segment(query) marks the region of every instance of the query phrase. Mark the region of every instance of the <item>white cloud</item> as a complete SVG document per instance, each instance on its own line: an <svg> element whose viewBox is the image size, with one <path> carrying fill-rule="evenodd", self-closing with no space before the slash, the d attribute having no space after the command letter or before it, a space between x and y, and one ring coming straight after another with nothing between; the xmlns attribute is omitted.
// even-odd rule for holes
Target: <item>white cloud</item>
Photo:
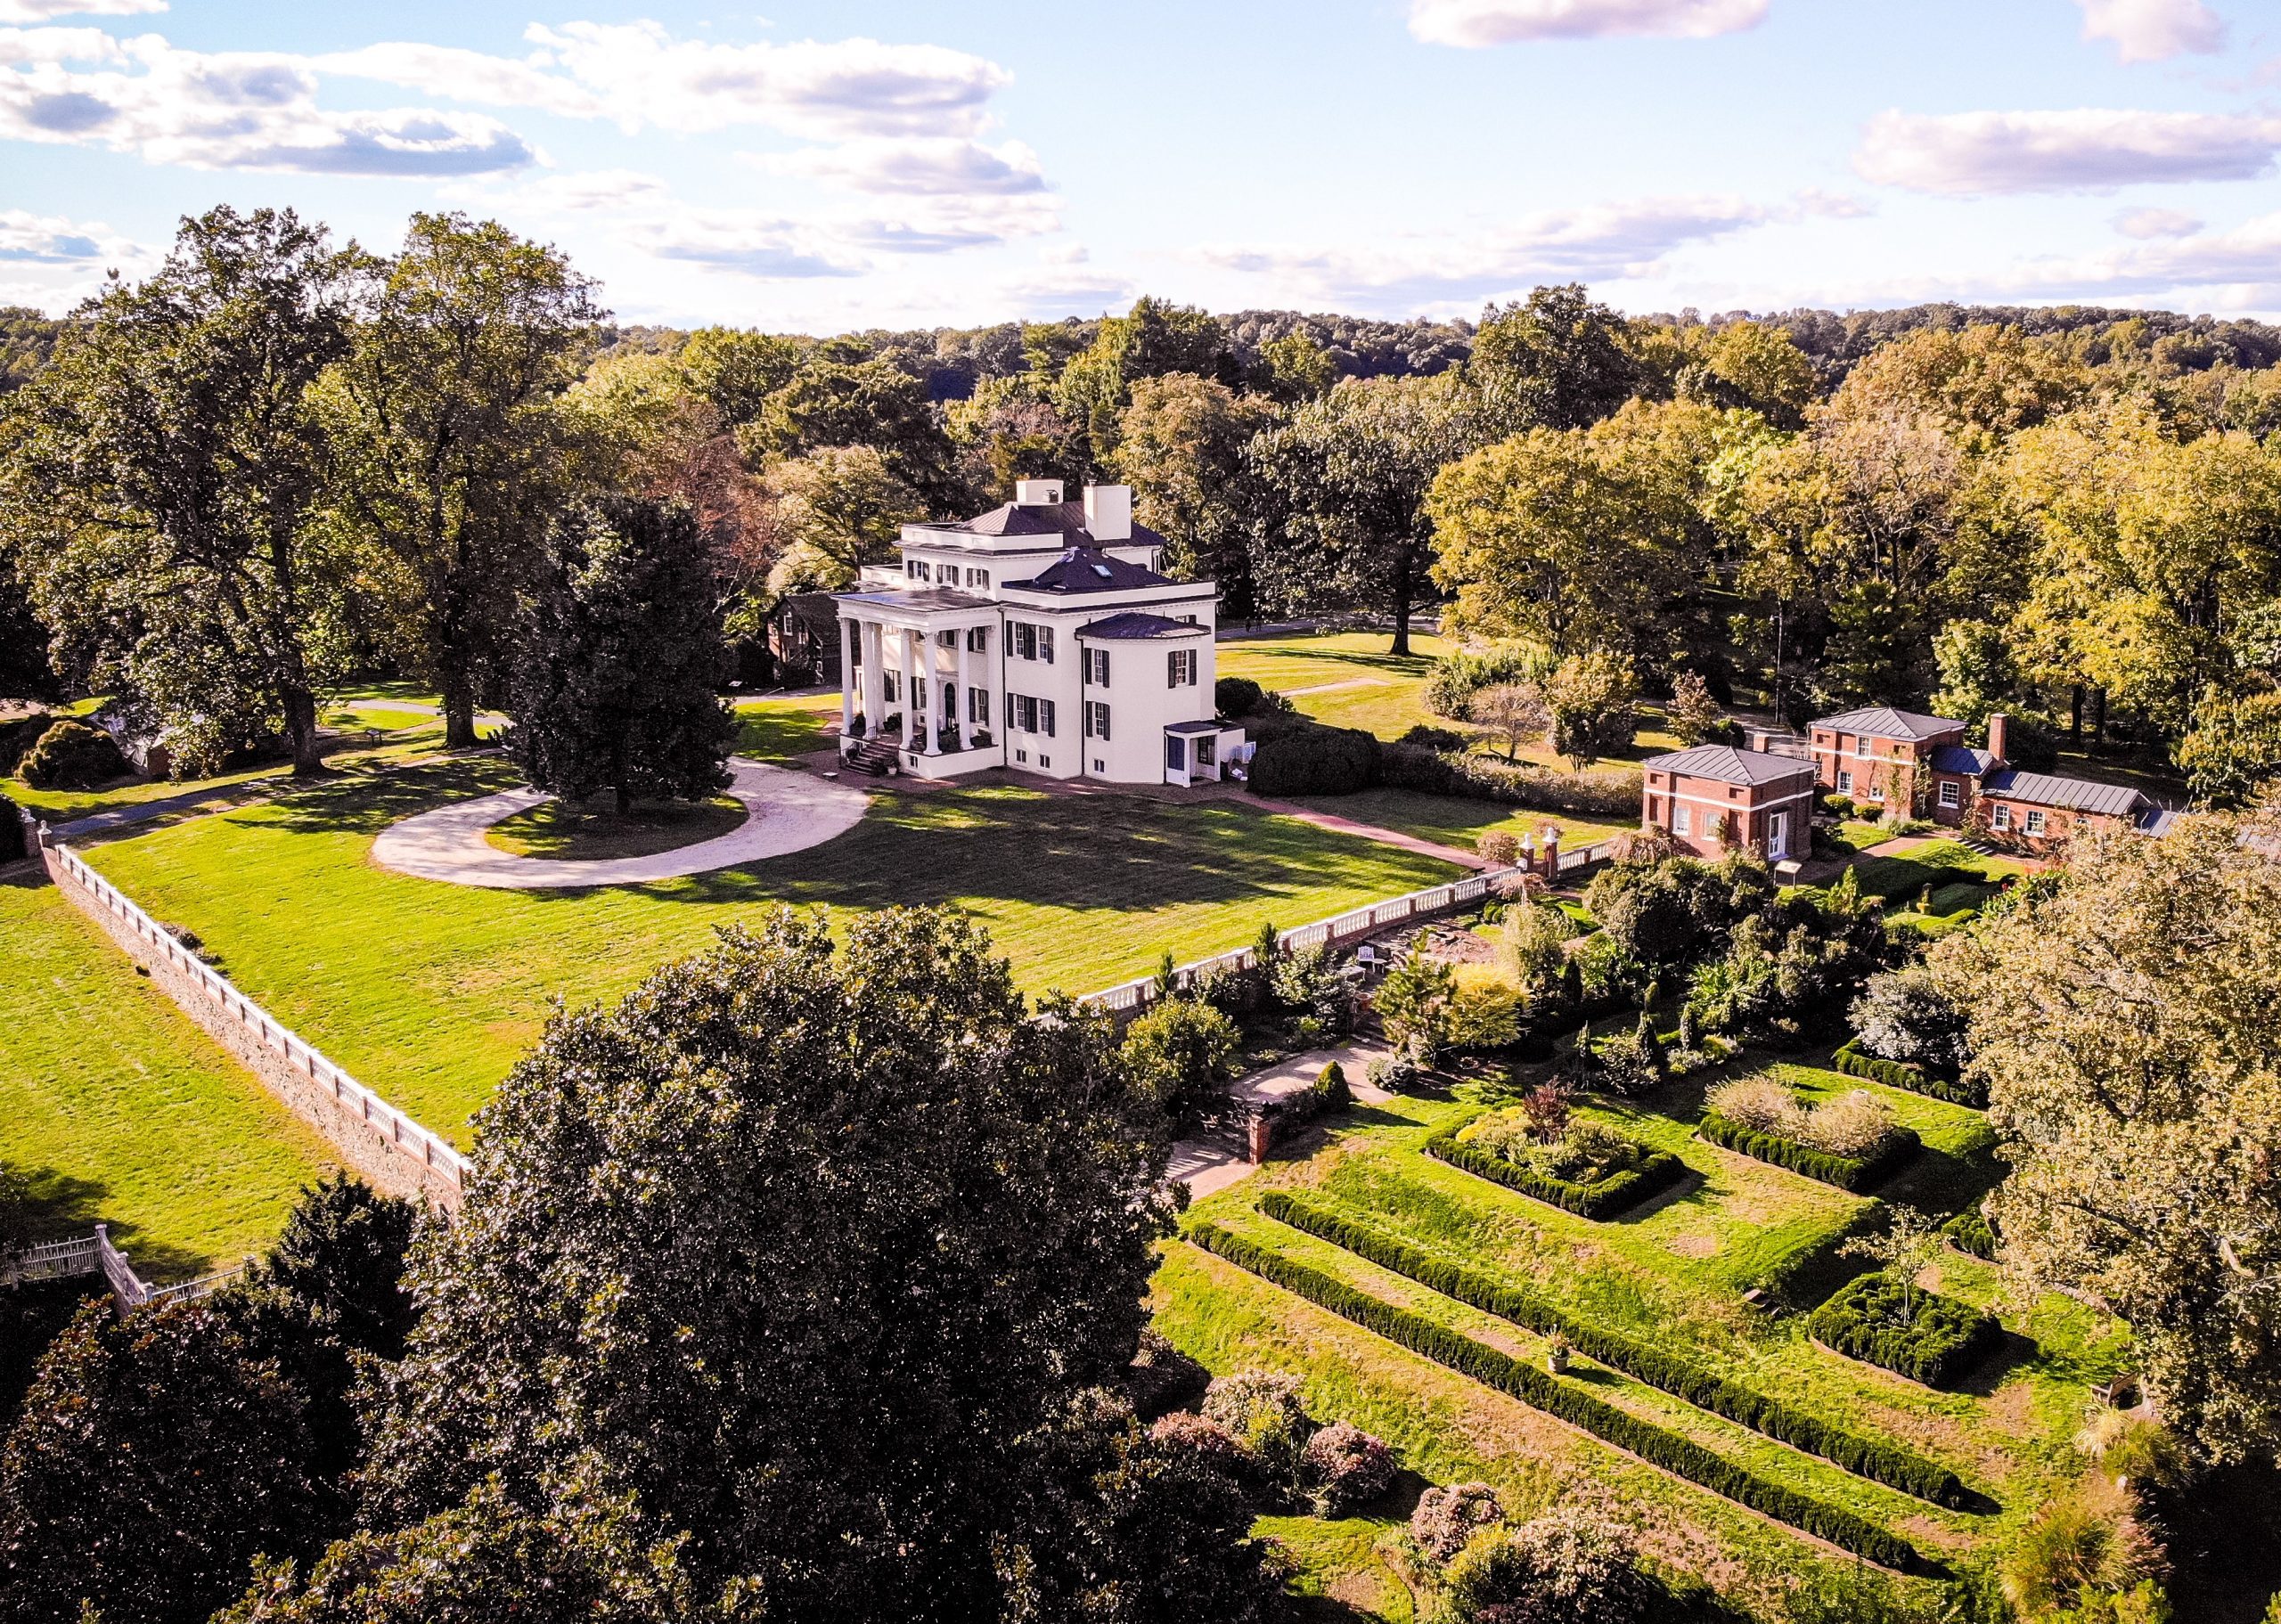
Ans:
<svg viewBox="0 0 2281 1624"><path fill-rule="evenodd" d="M1225 269L1267 277L1296 296L1406 309L1427 303L1482 299L1549 281L1590 281L1642 276L1679 248L1807 212L1827 212L1819 206L1768 208L1729 197L1686 197L1533 214L1500 229L1464 238L1423 237L1382 241L1367 249L1308 251L1271 249L1207 249L1203 257Z"/></svg>
<svg viewBox="0 0 2281 1624"><path fill-rule="evenodd" d="M991 148L971 140L952 137L871 138L786 153L746 154L747 160L767 173L805 178L867 192L949 196L1010 195L1042 192L1045 183L1036 154L1018 141Z"/></svg>
<svg viewBox="0 0 2281 1624"><path fill-rule="evenodd" d="M2223 47L2225 24L2200 0L2075 0L2084 12L2083 37L2115 43L2121 61L2127 63L2163 60L2182 53L2212 53Z"/></svg>
<svg viewBox="0 0 2281 1624"><path fill-rule="evenodd" d="M2281 301L2281 214L2269 214L2222 232L2202 232L2074 257L2053 257L2023 263L2004 278L2010 290L2039 297L2065 299L2156 295L2191 295L2195 301L2230 308L2270 308Z"/></svg>
<svg viewBox="0 0 2281 1624"><path fill-rule="evenodd" d="M1410 0L1409 25L1413 37L1428 43L1474 48L1533 40L1597 37L1619 35L1705 37L1754 28L1765 16L1769 0Z"/></svg>
<svg viewBox="0 0 2281 1624"><path fill-rule="evenodd" d="M167 0L0 0L0 22L36 22L63 15L128 15L162 12L168 9Z"/></svg>
<svg viewBox="0 0 2281 1624"><path fill-rule="evenodd" d="M2203 230L2204 222L2180 211L2154 208L2140 208L2124 211L2113 218L2114 228L2125 236L2143 241L2188 236Z"/></svg>
<svg viewBox="0 0 2281 1624"><path fill-rule="evenodd" d="M145 249L101 223L78 223L61 216L39 216L24 210L0 209L0 264L78 267L82 269L135 263L147 257Z"/></svg>
<svg viewBox="0 0 2281 1624"><path fill-rule="evenodd" d="M549 214L629 211L669 200L667 183L656 176L628 169L613 168L517 177L503 184L497 177L449 184L439 189L446 199L490 210L514 205Z"/></svg>
<svg viewBox="0 0 2281 1624"><path fill-rule="evenodd" d="M970 53L931 45L888 45L870 38L735 45L676 38L655 21L610 24L581 21L526 29L536 50L520 59L413 44L385 44L312 60L325 71L420 88L432 94L480 104L529 107L576 118L609 118L630 133L651 126L685 135L753 124L823 139L889 135L971 135L982 128L989 99L1011 81L1007 69Z"/></svg>
<svg viewBox="0 0 2281 1624"><path fill-rule="evenodd" d="M1868 180L1915 191L1960 195L2032 192L2100 191L2146 182L2252 179L2266 172L2281 145L2281 119L2207 114L2086 109L2047 111L1992 111L1931 116L1887 111L1870 120L1855 156L1855 167Z"/></svg>
<svg viewBox="0 0 2281 1624"><path fill-rule="evenodd" d="M864 261L805 223L745 209L700 209L677 212L671 220L658 223L638 236L637 242L655 257L768 280L801 279L859 275L867 268Z"/></svg>
<svg viewBox="0 0 2281 1624"><path fill-rule="evenodd" d="M410 109L339 112L317 108L315 76L297 58L275 54L180 51L156 35L116 41L89 29L0 30L0 138L49 143L99 145L158 163L200 168L259 168L348 175L447 176L495 171L529 164L538 156L513 130L484 115Z"/></svg>

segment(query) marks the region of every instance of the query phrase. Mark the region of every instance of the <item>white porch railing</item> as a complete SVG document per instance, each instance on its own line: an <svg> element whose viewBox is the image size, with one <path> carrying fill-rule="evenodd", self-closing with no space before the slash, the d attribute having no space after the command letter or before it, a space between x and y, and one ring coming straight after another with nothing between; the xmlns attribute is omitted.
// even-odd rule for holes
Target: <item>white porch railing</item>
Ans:
<svg viewBox="0 0 2281 1624"><path fill-rule="evenodd" d="M141 1308L169 1300L205 1296L245 1272L243 1264L160 1288L143 1282L134 1270L128 1254L115 1248L109 1240L106 1225L96 1224L92 1234L35 1245L0 1269L0 1285L101 1275L121 1308Z"/></svg>
<svg viewBox="0 0 2281 1624"><path fill-rule="evenodd" d="M378 1132L398 1153L435 1171L454 1188L463 1184L466 1161L453 1146L382 1098L321 1053L184 947L139 907L64 845L50 843L46 850L72 880L137 937L192 981L216 1008L332 1096L345 1110Z"/></svg>

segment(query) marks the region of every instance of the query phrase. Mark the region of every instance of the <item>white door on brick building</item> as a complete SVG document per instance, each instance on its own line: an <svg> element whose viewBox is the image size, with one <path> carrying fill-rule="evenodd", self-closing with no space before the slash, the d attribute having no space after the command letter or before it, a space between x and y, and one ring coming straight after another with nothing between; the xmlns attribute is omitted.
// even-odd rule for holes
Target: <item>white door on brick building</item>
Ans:
<svg viewBox="0 0 2281 1624"><path fill-rule="evenodd" d="M1786 812L1775 812L1770 814L1768 849L1770 857L1779 860L1788 856L1787 845L1790 815Z"/></svg>

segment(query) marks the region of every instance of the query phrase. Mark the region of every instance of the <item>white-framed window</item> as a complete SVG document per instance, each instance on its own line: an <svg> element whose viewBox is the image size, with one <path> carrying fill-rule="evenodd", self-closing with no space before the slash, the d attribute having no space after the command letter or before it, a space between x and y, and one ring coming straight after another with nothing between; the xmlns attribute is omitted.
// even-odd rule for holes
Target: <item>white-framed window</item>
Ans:
<svg viewBox="0 0 2281 1624"><path fill-rule="evenodd" d="M955 628L941 630L936 636L936 641L939 646L945 649L956 649L959 642L959 633Z"/></svg>
<svg viewBox="0 0 2281 1624"><path fill-rule="evenodd" d="M1085 651L1086 678L1093 685L1105 687L1109 684L1109 650L1095 649Z"/></svg>
<svg viewBox="0 0 2281 1624"><path fill-rule="evenodd" d="M1043 663L1051 664L1054 662L1054 632L1051 626L1041 625L1036 628L1038 651L1037 657Z"/></svg>
<svg viewBox="0 0 2281 1624"><path fill-rule="evenodd" d="M1691 834L1691 812L1687 804L1675 801L1672 819L1672 829L1674 834L1683 836Z"/></svg>
<svg viewBox="0 0 2281 1624"><path fill-rule="evenodd" d="M1885 799L1885 791L1883 783L1872 781L1866 792L1866 798L1872 803L1883 803Z"/></svg>
<svg viewBox="0 0 2281 1624"><path fill-rule="evenodd" d="M925 560L914 560L912 566L912 573L915 578L920 581L930 581L932 577L932 570L930 563Z"/></svg>
<svg viewBox="0 0 2281 1624"><path fill-rule="evenodd" d="M1040 726L1037 730L1049 737L1056 734L1056 709L1054 702L1049 698L1041 698L1037 702Z"/></svg>
<svg viewBox="0 0 2281 1624"><path fill-rule="evenodd" d="M985 587L990 583L986 569L976 567L969 567L965 572L966 585Z"/></svg>
<svg viewBox="0 0 2281 1624"><path fill-rule="evenodd" d="M1943 780L1939 787L1939 804L1945 809L1955 809L1960 806L1961 797L1961 786L1953 780Z"/></svg>
<svg viewBox="0 0 2281 1624"><path fill-rule="evenodd" d="M892 667L882 670L883 681L882 697L887 703L900 703L900 673Z"/></svg>
<svg viewBox="0 0 2281 1624"><path fill-rule="evenodd" d="M1167 652L1167 687L1175 687L1196 684L1198 671L1198 655L1195 649L1177 649Z"/></svg>
<svg viewBox="0 0 2281 1624"><path fill-rule="evenodd" d="M2011 810L2008 806L1999 804L1991 810L1991 825L1993 829L1999 831L2008 831L2011 827Z"/></svg>
<svg viewBox="0 0 2281 1624"><path fill-rule="evenodd" d="M2032 837L2044 835L2046 828L2046 813L2039 809L2027 811L2025 817L2025 833Z"/></svg>
<svg viewBox="0 0 2281 1624"><path fill-rule="evenodd" d="M1018 658L1036 659L1037 628L1030 623L1015 622L1010 624L1009 630L1011 639L1012 651Z"/></svg>
<svg viewBox="0 0 2281 1624"><path fill-rule="evenodd" d="M986 627L976 626L968 629L966 646L969 651L982 652L986 650Z"/></svg>
<svg viewBox="0 0 2281 1624"><path fill-rule="evenodd" d="M990 719L989 691L985 689L975 687L969 689L969 719L971 722L986 725Z"/></svg>
<svg viewBox="0 0 2281 1624"><path fill-rule="evenodd" d="M1108 705L1096 701L1086 701L1084 714L1084 731L1086 736L1108 740L1110 737L1110 708Z"/></svg>
<svg viewBox="0 0 2281 1624"><path fill-rule="evenodd" d="M1850 795L1853 788L1853 776L1850 771L1840 770L1836 774L1835 782L1836 792L1844 795Z"/></svg>
<svg viewBox="0 0 2281 1624"><path fill-rule="evenodd" d="M1038 702L1034 697L1009 693L1007 697L1008 725L1010 730L1029 733L1037 732Z"/></svg>

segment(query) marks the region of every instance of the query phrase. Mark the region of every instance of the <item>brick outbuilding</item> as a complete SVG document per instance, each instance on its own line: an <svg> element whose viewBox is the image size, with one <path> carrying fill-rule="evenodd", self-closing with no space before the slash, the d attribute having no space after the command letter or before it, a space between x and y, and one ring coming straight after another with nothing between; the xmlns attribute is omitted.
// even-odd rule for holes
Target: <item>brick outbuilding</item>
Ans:
<svg viewBox="0 0 2281 1624"><path fill-rule="evenodd" d="M1755 850L1772 861L1806 854L1810 848L1809 820L1815 792L1816 766L1812 761L1721 745L1705 745L1648 758L1644 763L1642 828L1664 833L1680 845L1705 857L1740 848Z"/></svg>

